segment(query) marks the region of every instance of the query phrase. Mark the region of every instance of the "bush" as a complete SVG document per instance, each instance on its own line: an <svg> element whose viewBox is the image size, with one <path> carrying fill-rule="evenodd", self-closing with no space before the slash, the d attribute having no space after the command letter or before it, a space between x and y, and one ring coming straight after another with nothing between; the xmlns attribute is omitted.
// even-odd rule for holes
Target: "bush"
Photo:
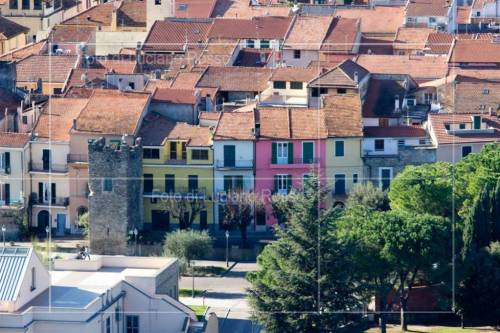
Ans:
<svg viewBox="0 0 500 333"><path fill-rule="evenodd" d="M350 207L358 206L359 205L369 209L376 210L385 211L389 209L389 203L387 193L376 187L370 182L363 184L357 184L353 189L350 194L347 202L347 206Z"/></svg>
<svg viewBox="0 0 500 333"><path fill-rule="evenodd" d="M184 262L190 267L191 261L197 259L202 259L210 256L213 249L212 246L212 240L206 231L186 230L179 230L167 234L165 238L164 247L164 255L171 255L177 257Z"/></svg>

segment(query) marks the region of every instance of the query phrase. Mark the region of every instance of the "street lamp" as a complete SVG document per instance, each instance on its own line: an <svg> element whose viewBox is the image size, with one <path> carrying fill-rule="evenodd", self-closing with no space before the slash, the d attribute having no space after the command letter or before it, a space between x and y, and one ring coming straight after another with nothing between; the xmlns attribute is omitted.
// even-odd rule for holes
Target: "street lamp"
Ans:
<svg viewBox="0 0 500 333"><path fill-rule="evenodd" d="M6 228L3 224L1 228L3 239L3 247L5 247L5 236Z"/></svg>
<svg viewBox="0 0 500 333"><path fill-rule="evenodd" d="M229 230L227 230L225 231L226 243L226 267L229 267L229 234L230 236Z"/></svg>
<svg viewBox="0 0 500 333"><path fill-rule="evenodd" d="M131 230L131 232L134 236L134 244L135 242L134 249L134 255L137 255L137 242L138 230L135 226L132 232Z"/></svg>
<svg viewBox="0 0 500 333"><path fill-rule="evenodd" d="M50 257L49 250L49 239L50 227L47 225L45 229L46 233L46 240L47 246L46 244L47 257L50 261L49 255Z"/></svg>

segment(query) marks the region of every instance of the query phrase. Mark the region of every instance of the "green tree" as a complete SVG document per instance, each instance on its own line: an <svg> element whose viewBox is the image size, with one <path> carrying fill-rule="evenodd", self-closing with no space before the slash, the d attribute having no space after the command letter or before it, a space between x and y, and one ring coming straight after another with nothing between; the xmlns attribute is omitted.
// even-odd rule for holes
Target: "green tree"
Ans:
<svg viewBox="0 0 500 333"><path fill-rule="evenodd" d="M347 202L348 207L360 206L371 209L376 210L384 211L389 209L389 203L387 195L388 193L375 186L374 186L372 182L362 183L358 184L354 187L349 195Z"/></svg>
<svg viewBox="0 0 500 333"><path fill-rule="evenodd" d="M335 330L344 318L339 312L354 309L358 301L354 299L349 263L346 261L348 249L338 245L333 232L338 211L330 209L322 210L318 207L325 194L325 190L319 187L317 177L313 176L308 180L303 193L297 195L285 229L277 231L278 240L266 246L257 261L260 268L257 272L249 273L247 277L251 284L249 291L249 300L257 320L270 332L326 332Z"/></svg>
<svg viewBox="0 0 500 333"><path fill-rule="evenodd" d="M401 317L401 330L407 330L406 315L408 301L412 289L419 280L419 276L432 269L439 262L444 265L449 257L444 253L448 247L446 239L450 234L449 224L443 218L426 214L408 214L398 211L379 212L360 207L356 207L345 212L339 223L337 232L342 244L352 248L351 255L351 261L361 294L369 296L375 294L379 302L381 332L385 332L385 316L384 311L388 311L385 300L391 290L395 289L399 298Z"/></svg>
<svg viewBox="0 0 500 333"><path fill-rule="evenodd" d="M88 240L89 238L89 214L88 212L84 212L86 213L80 215L78 218L77 225L78 225L83 228L83 234L84 238Z"/></svg>
<svg viewBox="0 0 500 333"><path fill-rule="evenodd" d="M437 162L437 163L418 165L420 166L408 166L394 178L391 184L389 194L390 205L393 210L399 210L411 213L422 214L428 213L433 215L451 217L453 204L453 166L445 162Z"/></svg>
<svg viewBox="0 0 500 333"><path fill-rule="evenodd" d="M168 256L169 255L175 256L185 263L186 263L188 268L191 268L192 282L192 297L194 297L195 290L194 287L194 267L191 267L191 261L208 257L209 257L213 250L212 239L206 231L186 230L177 230L174 232L166 234L164 245L164 254Z"/></svg>
<svg viewBox="0 0 500 333"><path fill-rule="evenodd" d="M289 220L294 204L294 200L297 194L296 190L292 190L288 195L277 194L273 194L271 198L271 204L274 216L277 220L280 225L284 224Z"/></svg>

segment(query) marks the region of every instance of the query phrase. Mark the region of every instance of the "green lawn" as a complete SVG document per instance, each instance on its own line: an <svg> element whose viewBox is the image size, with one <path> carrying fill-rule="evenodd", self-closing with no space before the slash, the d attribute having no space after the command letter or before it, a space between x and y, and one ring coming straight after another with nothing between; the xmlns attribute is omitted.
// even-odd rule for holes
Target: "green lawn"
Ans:
<svg viewBox="0 0 500 333"><path fill-rule="evenodd" d="M194 272L195 277L219 277L223 275L226 271L227 269L223 267L213 266L194 266L190 268L187 268L185 272L182 273L183 276L192 276L192 270L193 268Z"/></svg>
<svg viewBox="0 0 500 333"><path fill-rule="evenodd" d="M208 307L207 306L197 305L190 305L189 307L194 311L198 318L198 319L202 319Z"/></svg>
<svg viewBox="0 0 500 333"><path fill-rule="evenodd" d="M179 289L179 297L191 297L192 295L192 289ZM202 296L203 290L198 289L194 289L194 295L195 297Z"/></svg>

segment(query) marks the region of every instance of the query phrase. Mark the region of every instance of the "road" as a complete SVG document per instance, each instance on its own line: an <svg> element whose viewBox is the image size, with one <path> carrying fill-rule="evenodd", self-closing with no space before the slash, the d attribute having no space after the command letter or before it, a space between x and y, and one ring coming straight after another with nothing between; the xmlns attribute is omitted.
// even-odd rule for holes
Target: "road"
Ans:
<svg viewBox="0 0 500 333"><path fill-rule="evenodd" d="M250 285L245 278L247 272L257 270L256 263L236 263L230 271L223 277L199 277L195 278L195 289L207 290L206 298L198 297L181 297L180 301L188 305L204 305L209 306L209 312L215 312L219 318L220 333L256 333L260 332L260 326L250 320L250 308L246 300L246 290ZM192 281L190 277L182 277L180 281L180 288L185 289L191 288Z"/></svg>

